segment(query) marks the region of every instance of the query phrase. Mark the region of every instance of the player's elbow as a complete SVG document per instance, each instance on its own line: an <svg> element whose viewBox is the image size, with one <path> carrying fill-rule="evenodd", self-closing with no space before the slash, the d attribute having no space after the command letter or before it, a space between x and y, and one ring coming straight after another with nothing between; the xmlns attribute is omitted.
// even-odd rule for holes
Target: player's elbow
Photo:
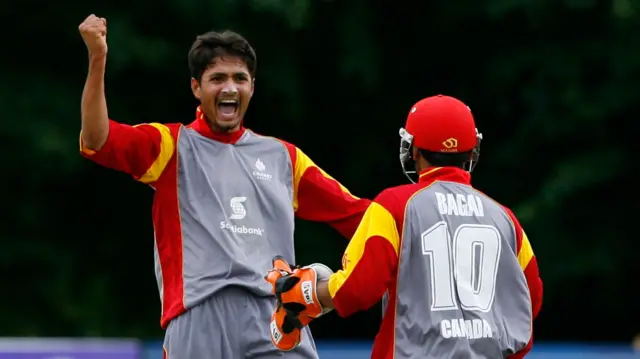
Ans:
<svg viewBox="0 0 640 359"><path fill-rule="evenodd" d="M344 318L348 317L361 310L367 309L361 305L360 298L354 297L345 296L341 296L339 300L334 299L333 302L337 313L340 317Z"/></svg>
<svg viewBox="0 0 640 359"><path fill-rule="evenodd" d="M351 315L358 311L362 311L367 310L374 306L383 296L384 290L380 290L373 285L369 285L363 282L363 286L358 286L358 289L352 287L350 288L343 288L335 294L337 295L333 299L334 305L338 314L343 318Z"/></svg>
<svg viewBox="0 0 640 359"><path fill-rule="evenodd" d="M81 131L80 137L81 143L81 150L98 151L104 146L107 140L108 136L108 127L105 129L99 129L87 128L83 127Z"/></svg>

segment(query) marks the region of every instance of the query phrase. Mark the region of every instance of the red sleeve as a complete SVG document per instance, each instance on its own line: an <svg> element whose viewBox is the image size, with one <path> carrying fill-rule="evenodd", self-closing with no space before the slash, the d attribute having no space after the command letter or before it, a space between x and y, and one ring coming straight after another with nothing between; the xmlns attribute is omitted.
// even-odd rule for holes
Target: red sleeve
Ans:
<svg viewBox="0 0 640 359"><path fill-rule="evenodd" d="M297 147L283 141L289 153L291 159L294 183L294 208L297 217L307 220L326 223L341 233L344 237L351 238L371 201L366 199L361 199L353 195L343 186L320 168L305 154Z"/></svg>
<svg viewBox="0 0 640 359"><path fill-rule="evenodd" d="M329 291L338 314L343 317L348 316L359 310L366 310L379 301L390 286L395 278L398 262L398 248L400 244L400 234L397 221L394 215L397 200L390 190L386 190L376 197L366 211L361 222L347 248L343 257L343 269L332 275L329 281Z"/></svg>
<svg viewBox="0 0 640 359"><path fill-rule="evenodd" d="M129 174L138 180L145 183L151 183L157 180L174 152L175 142L171 132L167 126L158 123L144 124L133 126L118 123L110 119L108 137L106 142L100 150L94 151L84 147L80 135L80 147L81 155L103 166Z"/></svg>
<svg viewBox="0 0 640 359"><path fill-rule="evenodd" d="M529 288L532 307L532 319L536 318L541 310L543 294L543 286L542 281L539 275L538 263L528 238L519 222L511 210L505 208L515 227L516 231L516 251L517 257L525 276ZM532 349L533 343L533 323L532 326L532 331L530 339L526 347L517 353L507 357L510 359L521 359Z"/></svg>

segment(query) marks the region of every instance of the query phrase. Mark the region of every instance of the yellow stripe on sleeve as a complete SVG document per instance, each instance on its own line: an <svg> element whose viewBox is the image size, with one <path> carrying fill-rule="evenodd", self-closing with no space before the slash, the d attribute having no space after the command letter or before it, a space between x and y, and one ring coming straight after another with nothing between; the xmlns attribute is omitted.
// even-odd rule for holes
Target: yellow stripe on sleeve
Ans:
<svg viewBox="0 0 640 359"><path fill-rule="evenodd" d="M296 147L296 155L294 173L293 180L294 184L294 199L293 201L294 211L298 211L298 191L299 183L302 177L308 168L315 165L311 159L303 153L300 149Z"/></svg>
<svg viewBox="0 0 640 359"><path fill-rule="evenodd" d="M365 213L354 235L346 249L343 261L343 269L335 273L330 277L328 285L329 292L332 299L345 282L346 282L364 253L365 245L369 238L376 236L385 238L393 247L397 255L400 240L396 222L391 213L385 207L373 201Z"/></svg>
<svg viewBox="0 0 640 359"><path fill-rule="evenodd" d="M334 181L339 185L343 192L348 194L354 198L358 200L358 197L354 196L350 193L348 189L341 184L319 167L303 152L298 148L296 146L296 156L294 172L294 202L293 200L294 211L297 211L298 207L298 192L299 184L302 178L306 172L309 168L313 167L317 168L322 175L327 178Z"/></svg>
<svg viewBox="0 0 640 359"><path fill-rule="evenodd" d="M520 249L517 256L519 264L524 271L534 255L531 245L525 232L522 230L522 239Z"/></svg>
<svg viewBox="0 0 640 359"><path fill-rule="evenodd" d="M149 125L157 129L161 134L160 151L159 155L149 168L138 180L139 181L148 184L157 181L166 167L174 152L175 146L174 140L168 127L158 123L150 123Z"/></svg>

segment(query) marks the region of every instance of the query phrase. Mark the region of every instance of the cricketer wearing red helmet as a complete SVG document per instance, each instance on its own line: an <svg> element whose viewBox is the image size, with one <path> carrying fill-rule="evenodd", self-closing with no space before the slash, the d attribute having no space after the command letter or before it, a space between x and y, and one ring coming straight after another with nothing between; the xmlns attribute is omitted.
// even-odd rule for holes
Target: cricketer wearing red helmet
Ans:
<svg viewBox="0 0 640 359"><path fill-rule="evenodd" d="M243 126L244 115L254 91L256 54L245 38L234 32L210 32L197 37L188 55L192 93L200 101L194 121L186 126L179 122L164 124L154 122L132 126L109 120L104 91L104 80L106 61L106 20L91 15L80 26L80 31L89 51L89 72L82 99L81 154L101 165L126 173L155 189L152 211L156 273L162 308L160 324L166 330L164 343L165 359L285 358L298 359L318 358L309 330L302 345L284 355L270 342L267 324L275 302L270 286L263 280L264 272L271 268L273 255L282 253L290 262L294 260L294 217L327 223L350 239L370 202L356 197L323 171L297 147L284 141L254 133Z"/></svg>
<svg viewBox="0 0 640 359"><path fill-rule="evenodd" d="M478 160L481 136L477 131L471 111L463 102L451 97L439 95L422 99L412 107L401 135L400 157L403 170L410 179L417 173L417 182L386 189L379 194L367 210L343 257L343 269L335 273L321 264L291 268L283 258L274 259L274 268L265 276L279 300L270 326L273 343L282 350L293 349L304 335L299 331L312 320L333 309L343 317L371 307L385 295L383 321L374 342L371 359L427 358L512 359L524 357L532 347L533 321L541 308L542 285L535 256L528 238L512 211L471 186L470 175Z"/></svg>

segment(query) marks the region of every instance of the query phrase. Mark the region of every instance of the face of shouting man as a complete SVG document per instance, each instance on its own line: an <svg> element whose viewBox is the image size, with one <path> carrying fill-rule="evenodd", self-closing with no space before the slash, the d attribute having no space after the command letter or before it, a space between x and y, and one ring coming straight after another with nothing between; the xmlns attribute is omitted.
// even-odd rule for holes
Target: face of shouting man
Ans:
<svg viewBox="0 0 640 359"><path fill-rule="evenodd" d="M201 108L211 129L220 132L233 132L240 128L254 90L254 81L244 60L239 57L229 55L214 58L209 66L202 74L200 80L192 78L191 85L194 96L201 102Z"/></svg>

